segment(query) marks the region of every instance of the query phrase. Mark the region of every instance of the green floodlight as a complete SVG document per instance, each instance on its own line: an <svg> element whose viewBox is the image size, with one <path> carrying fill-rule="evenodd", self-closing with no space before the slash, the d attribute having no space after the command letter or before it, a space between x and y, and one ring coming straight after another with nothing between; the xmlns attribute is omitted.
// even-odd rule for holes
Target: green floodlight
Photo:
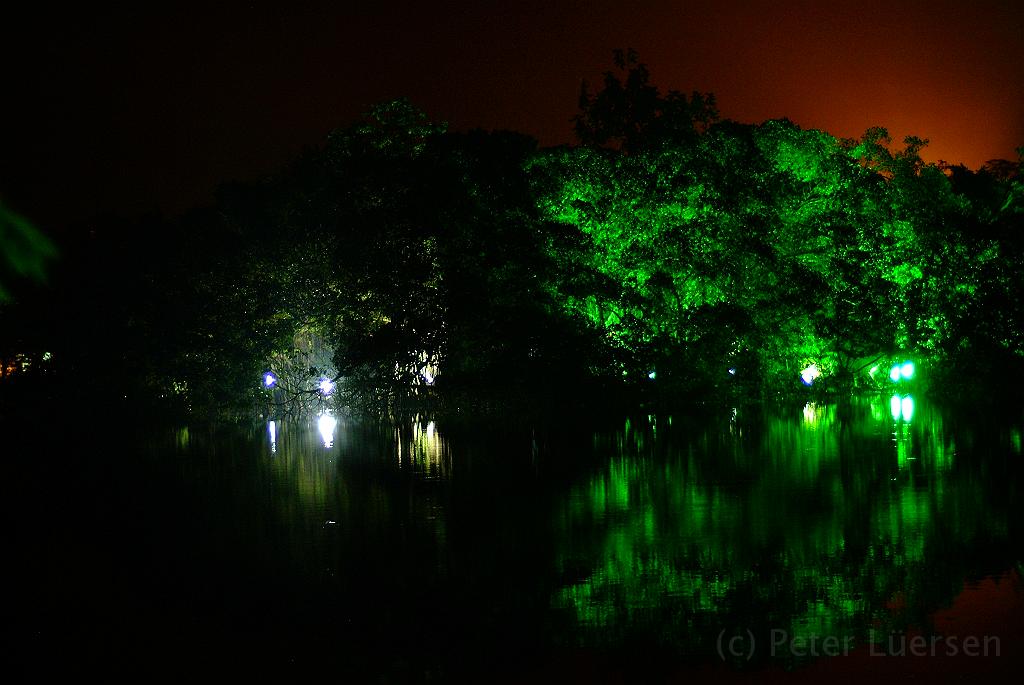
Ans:
<svg viewBox="0 0 1024 685"><path fill-rule="evenodd" d="M889 375L891 382L898 382L902 380L911 380L915 375L916 371L916 367L914 362L910 360L906 360L902 364L898 363L893 365L890 370Z"/></svg>

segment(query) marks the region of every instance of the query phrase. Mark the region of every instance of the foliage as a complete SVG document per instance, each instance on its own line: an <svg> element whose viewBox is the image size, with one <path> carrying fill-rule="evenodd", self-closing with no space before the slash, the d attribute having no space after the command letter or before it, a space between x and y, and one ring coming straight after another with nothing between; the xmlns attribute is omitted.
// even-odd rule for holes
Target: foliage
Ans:
<svg viewBox="0 0 1024 685"><path fill-rule="evenodd" d="M804 131L785 119L748 126L678 111L674 127L661 121L679 94L658 95L643 66L618 55L618 66L628 71L622 80L609 73L602 93L582 98L577 127L583 146L542 151L530 164L537 201L546 218L577 231L577 265L592 276L567 280L562 300L569 314L587 317L619 353L626 374L642 379L654 371L661 387L709 389L742 380L746 389L776 392L796 384L800 369L813 363L834 382L869 383L866 372L880 360L898 354L918 356L938 364L989 341L975 335L981 318L999 331L1002 350L1019 357L1024 349L1011 333L1021 308L1014 292L1020 261L1001 255L1020 234L1004 229L998 239L971 225L976 214L941 166L925 164L919 154L928 141L909 136L896 152L884 128L869 129L859 141L842 141L820 131ZM986 216L993 222L1013 220L1013 181L991 195L1008 200L990 203ZM985 307L976 297L984 292L1005 306Z"/></svg>
<svg viewBox="0 0 1024 685"><path fill-rule="evenodd" d="M118 397L154 397L185 410L220 416L281 411L279 395L259 387L263 371L277 372L306 406L322 379L338 382L346 398L394 411L434 404L532 407L621 396L703 398L724 392L752 396L798 391L801 371L813 364L823 374L815 386L846 388L874 384L869 369L908 356L946 383L958 372L996 376L1024 366L1024 243L1021 163L995 161L978 171L922 161L923 139L910 137L896 150L885 128L872 128L857 140L844 140L779 119L750 125L720 119L711 94L661 93L634 52L619 52L599 91L582 90L575 126L580 145L542 149L527 136L509 132L451 133L404 100L382 103L265 182L222 187L215 207L166 222L102 226L97 236L72 249L73 263L52 288L57 306L39 307L43 330L65 338L54 350L68 374L98 373ZM22 220L7 212L1 223L4 271L38 276L53 247Z"/></svg>
<svg viewBox="0 0 1024 685"><path fill-rule="evenodd" d="M26 277L40 281L45 277L47 262L56 256L56 249L52 242L25 218L0 204L0 303L12 297L4 285L17 278Z"/></svg>

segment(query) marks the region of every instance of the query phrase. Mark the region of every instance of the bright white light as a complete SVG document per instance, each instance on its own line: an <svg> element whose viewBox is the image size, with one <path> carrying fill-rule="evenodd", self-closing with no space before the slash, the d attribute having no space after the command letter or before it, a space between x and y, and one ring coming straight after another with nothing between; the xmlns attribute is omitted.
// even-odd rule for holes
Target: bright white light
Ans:
<svg viewBox="0 0 1024 685"><path fill-rule="evenodd" d="M277 379L275 375L270 372L266 372L263 377L263 381L265 388L270 388L277 384Z"/></svg>
<svg viewBox="0 0 1024 685"><path fill-rule="evenodd" d="M324 443L324 446L329 449L333 446L334 436L334 432L338 421L332 416L328 414L322 414L318 420L318 428Z"/></svg>
<svg viewBox="0 0 1024 685"><path fill-rule="evenodd" d="M728 369L729 374L732 375L736 375L737 371L738 370L734 367L732 367Z"/></svg>
<svg viewBox="0 0 1024 685"><path fill-rule="evenodd" d="M332 380L324 378L320 380L319 384L319 388L323 395L328 396L333 392L335 388L335 384Z"/></svg>
<svg viewBox="0 0 1024 685"><path fill-rule="evenodd" d="M894 365L891 369L889 375L890 379L894 382L898 381L901 376L901 367L898 365Z"/></svg>
<svg viewBox="0 0 1024 685"><path fill-rule="evenodd" d="M890 400L890 412L894 421L898 421L902 414L902 402L900 396L894 393Z"/></svg>
<svg viewBox="0 0 1024 685"><path fill-rule="evenodd" d="M434 384L438 372L438 368L436 364L431 362L432 357L425 351L419 354L420 369L419 373L425 384L429 386Z"/></svg>
<svg viewBox="0 0 1024 685"><path fill-rule="evenodd" d="M902 398L901 405L901 415L903 420L908 423L911 421L914 413L914 399L909 395Z"/></svg>
<svg viewBox="0 0 1024 685"><path fill-rule="evenodd" d="M271 448L271 453L276 453L277 432L276 427L276 421L268 421L268 431L270 440Z"/></svg>
<svg viewBox="0 0 1024 685"><path fill-rule="evenodd" d="M915 364L911 361L906 361L900 369L900 373L904 379L909 379L913 377L915 372Z"/></svg>
<svg viewBox="0 0 1024 685"><path fill-rule="evenodd" d="M649 372L648 377L649 379L654 380L656 379L656 371L653 370Z"/></svg>
<svg viewBox="0 0 1024 685"><path fill-rule="evenodd" d="M809 386L821 375L820 371L815 364L811 364L801 372L801 378L804 384Z"/></svg>

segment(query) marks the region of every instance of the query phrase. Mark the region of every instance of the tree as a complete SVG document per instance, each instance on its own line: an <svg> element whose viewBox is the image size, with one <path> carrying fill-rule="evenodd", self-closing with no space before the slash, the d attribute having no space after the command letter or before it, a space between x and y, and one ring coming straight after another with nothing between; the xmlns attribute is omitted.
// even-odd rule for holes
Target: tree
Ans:
<svg viewBox="0 0 1024 685"><path fill-rule="evenodd" d="M25 218L0 204L0 303L12 297L8 289L13 281L18 278L28 278L40 281L45 277L47 263L56 256L56 248L52 242Z"/></svg>
<svg viewBox="0 0 1024 685"><path fill-rule="evenodd" d="M696 134L708 128L718 117L714 96L708 93L693 92L690 97L678 91L670 90L664 95L649 82L649 70L639 59L635 50L614 50L613 55L615 67L622 76L611 70L605 72L602 89L595 94L591 93L585 81L582 85L579 100L579 113L573 118L576 135L581 144L592 146L608 146L626 151L634 151L650 145L676 145L693 139Z"/></svg>

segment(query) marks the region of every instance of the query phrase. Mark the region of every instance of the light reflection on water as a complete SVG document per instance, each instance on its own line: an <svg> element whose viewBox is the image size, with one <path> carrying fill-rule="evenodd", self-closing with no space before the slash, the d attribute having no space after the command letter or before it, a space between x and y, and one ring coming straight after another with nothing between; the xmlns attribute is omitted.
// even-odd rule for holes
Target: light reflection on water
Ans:
<svg viewBox="0 0 1024 685"><path fill-rule="evenodd" d="M794 635L850 636L863 641L877 634L925 625L927 614L949 598L935 591L950 579L934 582L934 557L961 546L968 549L978 536L998 539L1007 534L1007 512L990 501L982 479L953 477L957 465L955 443L937 412L917 406L911 396L893 396L888 417L874 407L856 406L843 418L837 405L805 404L798 423L774 416L749 440L727 440L714 430L682 439L687 449L663 452L653 449L629 422L615 438L608 465L593 476L575 484L557 510L556 564L561 574L576 577L555 591L551 606L565 613L576 628L573 641L611 641L638 632L648 639L695 651L708 650L707 636L713 636L740 601L751 612ZM895 614L886 607L894 596L909 598L905 612Z"/></svg>
<svg viewBox="0 0 1024 685"><path fill-rule="evenodd" d="M329 449L333 446L334 440L335 430L337 426L337 420L331 414L323 414L319 416L317 423L319 432L325 448Z"/></svg>
<svg viewBox="0 0 1024 685"><path fill-rule="evenodd" d="M435 421L423 420L418 418L412 422L411 433L408 428L403 427L396 430L396 440L398 447L398 464L400 468L410 468L426 477L435 478L444 478L448 476L449 464L444 440L438 435Z"/></svg>
<svg viewBox="0 0 1024 685"><path fill-rule="evenodd" d="M442 595L456 587L475 587L470 612L505 611L512 621L537 621L536 615L516 614L517 606L544 606L549 639L556 644L615 644L637 639L696 656L712 654L712 641L723 625L743 621L789 630L794 635L839 635L864 640L880 633L927 627L929 615L951 600L951 589L971 572L979 545L1008 568L1019 562L1011 533L1021 514L1006 456L1019 449L1019 426L998 435L954 423L919 398L897 395L846 404L809 403L793 410L737 408L711 419L646 415L565 445L534 436L505 444L496 436L449 438L442 425L423 417L371 430L342 416L325 429L324 416L311 425L268 425L266 459L254 465L254 498L247 506L261 509L283 527L274 543L346 600L351 589L419 594L423 588L443 588L439 603L469 601Z"/></svg>

